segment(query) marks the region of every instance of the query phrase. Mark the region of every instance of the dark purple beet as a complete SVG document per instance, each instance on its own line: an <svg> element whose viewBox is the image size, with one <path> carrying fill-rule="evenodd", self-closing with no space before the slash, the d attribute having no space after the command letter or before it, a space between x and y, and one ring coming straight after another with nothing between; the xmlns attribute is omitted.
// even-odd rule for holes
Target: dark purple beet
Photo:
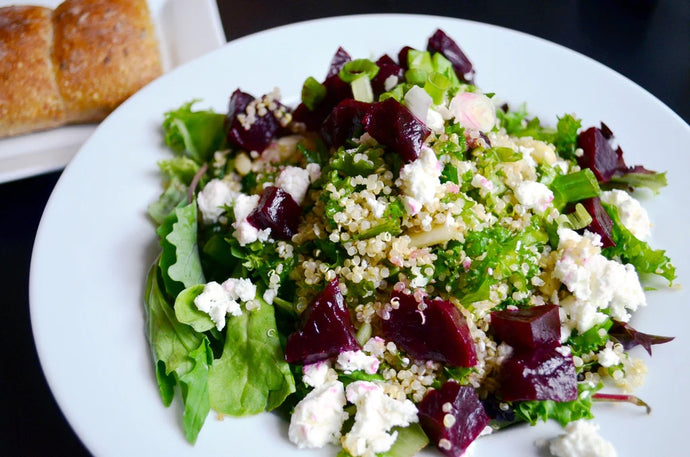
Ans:
<svg viewBox="0 0 690 457"><path fill-rule="evenodd" d="M410 112L407 108L391 97L381 102L373 103L363 119L364 128L377 142L388 147L399 154L404 162L412 162L418 158L424 141L430 133L430 129Z"/></svg>
<svg viewBox="0 0 690 457"><path fill-rule="evenodd" d="M474 366L477 362L475 346L465 319L458 309L451 302L439 299L433 300L426 298L419 304L413 295L398 291L392 293L391 302L397 300L399 307L391 309L389 318L383 320L382 327L385 338L393 341L412 357L421 360L433 360L456 366L469 367Z"/></svg>
<svg viewBox="0 0 690 457"><path fill-rule="evenodd" d="M326 89L326 94L323 100L311 111L303 104L298 105L293 114L293 120L297 122L301 122L305 124L309 130L318 130L325 119L336 105L342 101L353 97L351 86L340 79L337 73L327 78L323 83Z"/></svg>
<svg viewBox="0 0 690 457"><path fill-rule="evenodd" d="M408 64L408 54L410 50L415 49L409 46L405 46L399 51L398 56L398 63L403 69L404 70L408 69L409 65Z"/></svg>
<svg viewBox="0 0 690 457"><path fill-rule="evenodd" d="M495 311L491 312L491 325L497 337L514 348L533 348L558 345L560 340L560 329L559 306L551 304L540 306L536 306L524 309Z"/></svg>
<svg viewBox="0 0 690 457"><path fill-rule="evenodd" d="M612 220L602 205L599 196L579 201L592 218L592 222L586 227L590 231L599 234L601 238L603 248L616 246L616 244L612 237Z"/></svg>
<svg viewBox="0 0 690 457"><path fill-rule="evenodd" d="M601 129L592 127L579 134L577 140L577 146L583 150L583 155L576 159L581 168L590 168L597 178L598 182L608 182L619 168L619 154L612 147L609 140L604 134Z"/></svg>
<svg viewBox="0 0 690 457"><path fill-rule="evenodd" d="M370 104L352 99L345 99L335 107L324 121L321 127L321 135L328 147L333 148L337 148L344 145L347 140L361 136L364 132L362 125L362 120L369 108Z"/></svg>
<svg viewBox="0 0 690 457"><path fill-rule="evenodd" d="M287 362L306 365L334 357L344 351L353 351L361 349L355 337L355 332L349 312L344 303L344 299L339 287L339 282L337 278L331 281L303 313L302 318L304 323L301 329L289 335L285 350L285 358Z"/></svg>
<svg viewBox="0 0 690 457"><path fill-rule="evenodd" d="M481 433L489 423L490 419L478 397L476 391L471 386L463 386L452 380L447 382L438 390L430 390L418 406L418 415L420 424L432 443L436 445L440 451L449 456L454 457L461 457L469 446Z"/></svg>
<svg viewBox="0 0 690 457"><path fill-rule="evenodd" d="M450 61L459 79L464 82L473 83L474 71L472 64L454 40L447 36L442 30L438 29L429 39L428 43L427 50L431 52L439 52Z"/></svg>
<svg viewBox="0 0 690 457"><path fill-rule="evenodd" d="M333 57L330 63L326 79L334 75L338 75L343 66L347 63L351 61L351 56L341 47L339 47Z"/></svg>
<svg viewBox="0 0 690 457"><path fill-rule="evenodd" d="M256 228L262 230L267 228L271 228L271 236L275 239L290 240L298 229L302 213L301 208L291 195L282 189L274 186L271 186L264 189L257 207L253 210L247 218L247 221Z"/></svg>
<svg viewBox="0 0 690 457"><path fill-rule="evenodd" d="M572 355L562 355L560 347L543 347L535 350L515 351L501 366L499 377L501 398L505 401L521 401L538 400L571 401L577 398L577 377Z"/></svg>
<svg viewBox="0 0 690 457"><path fill-rule="evenodd" d="M250 151L254 150L260 153L269 145L281 126L279 122L271 111L267 111L266 115L256 117L255 121L247 128L244 127L237 116L241 114L246 114L246 108L255 98L251 95L243 92L238 89L231 95L225 122L227 127L227 140L229 144Z"/></svg>
<svg viewBox="0 0 690 457"><path fill-rule="evenodd" d="M663 344L671 341L675 338L648 334L638 331L628 324L624 322L615 321L609 331L611 338L621 344L626 351L640 344L648 353L651 357L652 353L651 346L655 344Z"/></svg>
<svg viewBox="0 0 690 457"><path fill-rule="evenodd" d="M390 76L396 76L399 82L403 80L404 76L404 69L394 61L388 55L384 55L376 61L379 70L375 77L371 80L371 84L375 99L380 95L386 91L385 82Z"/></svg>

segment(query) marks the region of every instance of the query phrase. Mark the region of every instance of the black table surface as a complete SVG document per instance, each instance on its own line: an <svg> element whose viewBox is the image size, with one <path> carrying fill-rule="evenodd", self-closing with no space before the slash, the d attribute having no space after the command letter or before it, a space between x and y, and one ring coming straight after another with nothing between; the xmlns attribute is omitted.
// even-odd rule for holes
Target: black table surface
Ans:
<svg viewBox="0 0 690 457"><path fill-rule="evenodd" d="M272 27L314 18L365 13L410 13L448 16L473 20L502 26L529 33L563 45L597 60L621 73L653 94L682 117L686 122L690 122L690 0L684 0L437 0L414 1L400 0L288 1L218 0L226 37L230 40ZM60 175L56 172L0 185L0 276L3 285L0 303L0 349L3 353L0 369L0 456L80 456L89 454L62 415L45 379L35 349L30 321L28 293L30 261L34 239L44 207Z"/></svg>

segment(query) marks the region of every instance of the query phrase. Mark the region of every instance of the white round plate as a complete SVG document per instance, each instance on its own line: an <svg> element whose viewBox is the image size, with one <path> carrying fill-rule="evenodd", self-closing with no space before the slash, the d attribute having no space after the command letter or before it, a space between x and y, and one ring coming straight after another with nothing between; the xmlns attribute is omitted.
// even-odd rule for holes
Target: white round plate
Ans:
<svg viewBox="0 0 690 457"><path fill-rule="evenodd" d="M690 181L686 176L690 167L690 127L654 97L619 74L588 58L543 40L498 27L456 19L406 15L373 15L324 19L282 27L239 39L160 78L130 99L105 120L66 169L48 203L36 239L30 277L31 318L38 352L47 380L65 416L90 451L97 456L198 455L281 456L335 455L335 448L300 452L287 439L287 425L271 413L249 418L219 420L211 413L194 447L183 439L179 398L167 409L161 404L144 329L144 278L158 248L153 226L145 212L162 190L157 161L171 156L163 146L160 126L165 112L193 99L204 100L195 107L224 111L230 94L238 87L257 96L280 86L286 101L297 101L305 77L324 78L332 54L341 45L354 57L377 57L384 52L395 55L404 44L423 49L429 36L439 27L456 40L476 67L478 86L515 104L523 102L546 123L555 124L557 115L576 113L587 127L605 121L624 149L628 164L644 164L648 169L668 170L669 186L657 197L642 200L655 223L653 245L667 250L677 266L681 282L688 279L690 252L687 236ZM677 337L672 343L654 347L653 359L639 349L633 352L649 364L647 383L636 393L652 405L651 415L632 405L597 405L594 409L603 436L613 442L620 455L686 455L686 407L690 396L688 290L663 290L648 292L648 305L632 321L643 332ZM475 456L540 455L534 440L553 437L562 431L555 423L518 427L478 440ZM423 455L440 455L433 449Z"/></svg>

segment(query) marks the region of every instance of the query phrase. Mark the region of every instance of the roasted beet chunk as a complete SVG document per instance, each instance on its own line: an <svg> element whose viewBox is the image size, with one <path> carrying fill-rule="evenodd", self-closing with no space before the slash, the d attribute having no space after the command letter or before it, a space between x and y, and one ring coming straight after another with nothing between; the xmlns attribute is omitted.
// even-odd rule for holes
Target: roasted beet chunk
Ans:
<svg viewBox="0 0 690 457"><path fill-rule="evenodd" d="M247 218L247 221L256 228L262 230L267 228L271 228L271 236L275 239L290 240L297 231L299 226L301 215L301 208L290 194L280 188L273 186L269 186L263 191L257 207L253 210Z"/></svg>
<svg viewBox="0 0 690 457"><path fill-rule="evenodd" d="M389 78L393 77L397 78L396 84L404 79L404 69L394 61L388 55L384 55L376 61L379 70L375 77L371 81L372 90L376 99L381 94L388 91L386 88L386 82Z"/></svg>
<svg viewBox="0 0 690 457"><path fill-rule="evenodd" d="M588 213L592 218L592 222L586 227L590 231L599 234L601 238L603 248L612 247L616 245L616 244L612 237L612 220L602 205L599 197L590 198L580 201L580 202Z"/></svg>
<svg viewBox="0 0 690 457"><path fill-rule="evenodd" d="M552 400L560 402L576 400L577 396L577 382L575 366L571 355L563 355L567 352L561 347L546 347L533 350L515 351L501 366L499 378L501 398L505 401Z"/></svg>
<svg viewBox="0 0 690 457"><path fill-rule="evenodd" d="M408 57L409 51L413 49L413 48L409 46L405 46L399 51L398 56L398 62L399 64L403 69L404 70L408 69Z"/></svg>
<svg viewBox="0 0 690 457"><path fill-rule="evenodd" d="M347 63L351 61L351 56L341 47L339 47L333 57L330 63L327 75L327 79L328 78L334 75L338 75L343 66Z"/></svg>
<svg viewBox="0 0 690 457"><path fill-rule="evenodd" d="M601 129L595 127L591 127L578 135L577 146L583 150L583 155L576 159L581 168L589 168L593 171L599 182L608 182L615 173L619 166L619 155L613 148L609 140Z"/></svg>
<svg viewBox="0 0 690 457"><path fill-rule="evenodd" d="M344 303L344 299L340 290L337 278L330 282L305 311L302 316L304 324L301 329L289 335L286 345L285 358L287 362L298 364L309 364L334 357L344 351L352 351L360 349L356 339L354 329L349 312Z"/></svg>
<svg viewBox="0 0 690 457"><path fill-rule="evenodd" d="M343 100L353 97L350 85L340 79L339 72L345 64L351 60L349 54L341 48L338 48L331 61L326 78L322 83L326 89L326 95L314 109L310 110L302 103L293 111L293 121L304 123L309 130L319 130L322 123L336 105Z"/></svg>
<svg viewBox="0 0 690 457"><path fill-rule="evenodd" d="M377 142L388 147L399 154L405 162L412 162L418 158L424 141L430 133L430 129L418 119L405 107L393 98L389 98L384 101L373 103L363 120L365 131L371 135Z"/></svg>
<svg viewBox="0 0 690 457"><path fill-rule="evenodd" d="M264 114L252 116L247 115L247 107L256 100L254 97L237 89L230 98L228 112L226 116L227 138L228 144L250 151L262 152L270 143L281 127L278 117L280 112L286 112L287 108L265 95L261 100L277 109L266 109Z"/></svg>
<svg viewBox="0 0 690 457"><path fill-rule="evenodd" d="M418 406L418 414L421 425L431 441L446 455L454 457L462 456L471 443L477 438L491 421L478 397L476 392L471 386L462 386L454 381L448 381L438 390L430 390Z"/></svg>
<svg viewBox="0 0 690 457"><path fill-rule="evenodd" d="M560 338L560 322L558 306L551 304L550 305L536 306L524 309L495 311L491 313L491 325L497 337L514 348L533 348L558 345Z"/></svg>
<svg viewBox="0 0 690 457"><path fill-rule="evenodd" d="M438 299L434 301L426 297L422 302L418 302L413 295L397 291L392 294L390 311L388 319L384 319L382 326L385 338L393 341L414 358L421 360L433 360L455 366L470 367L475 365L477 361L475 346L465 319L455 305L448 301Z"/></svg>
<svg viewBox="0 0 690 457"><path fill-rule="evenodd" d="M368 109L370 104L352 99L345 99L334 108L322 124L321 131L321 135L327 145L332 148L337 148L344 145L347 140L361 136L364 132L362 125L362 120Z"/></svg>
<svg viewBox="0 0 690 457"><path fill-rule="evenodd" d="M431 52L439 52L451 62L456 74L460 80L471 84L473 83L474 71L472 64L454 40L447 36L442 30L439 29L429 38L427 50Z"/></svg>

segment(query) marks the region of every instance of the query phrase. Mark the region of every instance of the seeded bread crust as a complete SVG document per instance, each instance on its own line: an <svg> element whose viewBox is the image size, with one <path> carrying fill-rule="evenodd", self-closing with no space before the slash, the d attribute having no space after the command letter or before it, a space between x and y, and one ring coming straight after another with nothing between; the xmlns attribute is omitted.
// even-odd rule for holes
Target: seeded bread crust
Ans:
<svg viewBox="0 0 690 457"><path fill-rule="evenodd" d="M133 93L161 74L160 54L146 0L66 0L54 10L30 6L13 6L0 8L0 117L0 137L12 136L71 123L95 122L101 120Z"/></svg>
<svg viewBox="0 0 690 457"><path fill-rule="evenodd" d="M53 36L52 17L52 9L32 6L12 6L0 9L0 137L22 134L30 131L51 128L64 124L67 118L63 101L56 83L51 54Z"/></svg>

